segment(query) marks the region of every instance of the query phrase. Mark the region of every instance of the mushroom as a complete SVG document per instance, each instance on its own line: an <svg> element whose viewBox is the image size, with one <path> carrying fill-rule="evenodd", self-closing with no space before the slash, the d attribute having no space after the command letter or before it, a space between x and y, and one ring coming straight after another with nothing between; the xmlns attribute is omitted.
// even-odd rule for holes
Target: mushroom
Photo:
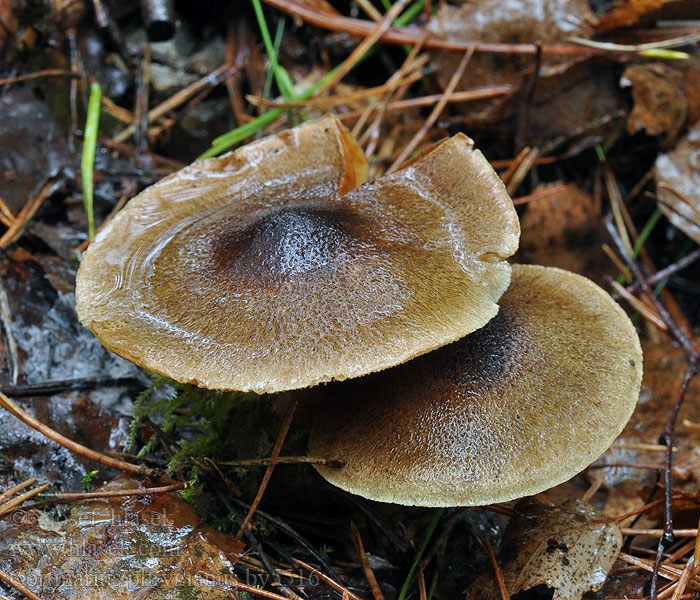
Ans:
<svg viewBox="0 0 700 600"><path fill-rule="evenodd" d="M76 305L79 318L108 349L158 374L212 389L275 392L358 376L392 366L460 338L487 323L498 312L497 301L510 282L510 267L505 259L516 251L520 224L502 182L469 138L459 134L434 146L399 171L364 186L368 167L362 151L342 124L331 115L250 144L220 158L199 161L153 185L137 196L98 234L83 257L77 278Z"/></svg>
<svg viewBox="0 0 700 600"><path fill-rule="evenodd" d="M499 314L483 328L454 343L392 369L326 388L329 397L315 407L309 442L310 455L344 461L343 468L316 467L322 476L335 486L370 499L407 505L438 506L479 505L501 502L542 491L571 478L606 450L623 428L636 405L642 378L642 352L636 332L625 313L606 292L584 277L551 267L513 265L511 286L501 298Z"/></svg>

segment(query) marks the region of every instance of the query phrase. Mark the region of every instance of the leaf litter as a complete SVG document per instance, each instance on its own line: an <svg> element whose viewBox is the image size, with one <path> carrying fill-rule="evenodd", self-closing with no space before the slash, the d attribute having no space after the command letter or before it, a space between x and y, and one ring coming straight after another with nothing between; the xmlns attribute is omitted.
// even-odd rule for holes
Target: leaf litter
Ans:
<svg viewBox="0 0 700 600"><path fill-rule="evenodd" d="M303 100L358 46L358 31L372 32L390 3L346 5L298 0L268 0L264 13L269 31L279 41L277 63L295 83L297 108L281 109L253 13L245 4L209 13L209 7L177 7L180 26L173 41L146 46L143 19L128 3L57 3L39 12L23 2L0 4L0 57L5 139L0 160L0 220L6 229L3 282L8 298L2 352L9 366L0 376L0 386L39 419L85 446L165 468L171 455L180 457L174 475L190 480L184 496L198 509L199 518L173 496L85 499L64 510L42 490L37 499L50 507L3 515L1 565L45 598L60 597L71 588L43 586L53 573L79 584L74 568L80 561L121 577L112 588L158 596L155 588L133 586L141 566L122 557L107 531L128 545L169 533L143 530L144 515L165 504L169 515L188 514L183 530L208 533L185 550L192 562L184 565L151 544L160 592L180 593L183 572L207 593L237 593L193 572L201 557L272 597L407 597L433 598L478 597L479 571L494 580L494 571L480 538L497 548L501 573L515 597L606 598L690 597L698 588L698 574L688 569L697 537L698 432L700 421L697 380L690 383L672 438L665 437L669 415L680 398L685 365L697 359L691 335L700 323L700 271L691 259L698 240L675 229L694 222L695 122L700 116L700 72L692 20L664 30L655 19L692 17L692 2L602 2L414 3L387 36L370 50L372 58L355 56L349 74L306 109ZM234 401L212 428L197 416L197 391L157 382L143 398L134 449L124 449L132 402L148 380L101 349L78 325L72 310L73 262L85 246L86 230L78 173L80 137L90 76L97 78L104 92L95 170L95 212L98 225L138 190L205 150L215 137L233 126L237 141L277 130L329 106L355 131L370 157L373 177L382 174L411 142L419 149L450 133L466 131L520 194L523 243L519 260L560 265L605 283L622 272L626 292L647 304L637 323L645 333L645 383L637 412L617 443L587 472L541 496L564 504L548 509L542 502L436 514L423 509L403 509L347 498L328 488L304 464L277 466L241 544L231 542L256 495L262 474L255 461L269 456L286 405L283 397L245 415L257 403ZM10 417L0 425L0 491L33 477L52 483L51 492L73 492L116 475L111 469L75 455ZM684 35L686 59L645 57L635 46ZM94 534L101 559L82 551L61 561L40 549ZM303 451L305 413L300 408L281 452L289 459ZM451 97L443 94L467 47L490 43L475 52ZM682 326L677 330L642 287L660 287ZM100 514L107 508L117 519L79 530L68 525L76 516ZM618 187L619 218L609 231L607 184ZM442 95L447 103L428 128L423 126L433 104ZM678 347L647 318L650 313L666 324ZM108 489L144 485L121 479L106 485ZM626 249L621 231L626 232L641 248ZM617 519L627 544L617 552ZM1 594L19 597L12 585L0 584ZM396 42L413 44L416 54L407 56ZM656 196L669 221L655 217ZM675 447L669 461L659 438ZM230 535L217 538L205 521ZM420 563L411 548L424 544ZM367 560L356 553L358 537ZM14 360L19 381L11 382ZM675 510L672 524L664 504ZM606 48L613 41L628 50Z"/></svg>

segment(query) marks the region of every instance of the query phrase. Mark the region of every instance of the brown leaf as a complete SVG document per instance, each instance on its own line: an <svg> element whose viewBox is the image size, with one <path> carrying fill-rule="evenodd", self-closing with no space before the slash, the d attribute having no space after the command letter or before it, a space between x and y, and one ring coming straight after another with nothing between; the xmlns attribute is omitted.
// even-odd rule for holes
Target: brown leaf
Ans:
<svg viewBox="0 0 700 600"><path fill-rule="evenodd" d="M231 598L231 590L205 582L198 571L227 576L243 548L241 543L202 524L190 506L175 493L157 495L102 498L76 503L65 521L55 521L43 514L37 515L31 512L15 514L15 518L0 521L0 568L10 572L44 600L76 598L102 598L106 600L128 598L157 599L169 597ZM133 479L122 476L103 486L100 491L117 491L140 487Z"/></svg>
<svg viewBox="0 0 700 600"><path fill-rule="evenodd" d="M585 592L598 590L604 583L608 572L615 561L622 544L622 536L617 523L600 523L606 517L590 505L580 500L568 500L559 508L552 509L528 498L516 505L515 510L519 515L513 518L506 531L500 561L504 581L509 595L543 585L554 590L553 600L580 600ZM500 600L501 596L496 586L493 571L487 571L480 576L468 590L467 600Z"/></svg>
<svg viewBox="0 0 700 600"><path fill-rule="evenodd" d="M630 65L625 69L621 81L622 86L631 86L634 106L626 121L628 130L632 135L643 130L650 136L662 136L662 143L669 147L675 140L685 121L688 105L681 89L681 73L677 70L660 63Z"/></svg>
<svg viewBox="0 0 700 600"><path fill-rule="evenodd" d="M676 147L673 151L659 156L656 161L655 168L655 175L658 189L659 207L666 215L672 223L700 245L700 123L698 123Z"/></svg>

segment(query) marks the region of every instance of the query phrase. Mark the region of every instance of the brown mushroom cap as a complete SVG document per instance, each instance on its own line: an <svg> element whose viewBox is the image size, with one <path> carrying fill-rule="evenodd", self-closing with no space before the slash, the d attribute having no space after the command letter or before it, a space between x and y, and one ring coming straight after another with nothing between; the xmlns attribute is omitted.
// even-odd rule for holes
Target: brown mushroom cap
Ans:
<svg viewBox="0 0 700 600"><path fill-rule="evenodd" d="M513 265L512 285L500 299L500 312L487 326L452 344L390 370L326 388L328 397L316 407L308 450L312 456L343 460L344 468L317 467L322 476L336 486L370 499L408 505L439 506L480 505L504 501L540 492L571 478L605 451L621 431L636 405L642 378L642 352L636 332L626 314L603 289L581 276L552 267Z"/></svg>
<svg viewBox="0 0 700 600"><path fill-rule="evenodd" d="M353 377L389 367L450 342L484 325L497 313L497 301L510 281L510 266L503 260L516 250L519 233L518 219L501 181L463 134L444 141L400 171L359 188L366 178L367 164L359 147L336 118L327 117L248 145L224 157L199 161L152 186L133 199L94 240L84 256L77 278L76 305L81 322L93 331L107 348L156 373L209 388L269 392L305 387L325 381Z"/></svg>

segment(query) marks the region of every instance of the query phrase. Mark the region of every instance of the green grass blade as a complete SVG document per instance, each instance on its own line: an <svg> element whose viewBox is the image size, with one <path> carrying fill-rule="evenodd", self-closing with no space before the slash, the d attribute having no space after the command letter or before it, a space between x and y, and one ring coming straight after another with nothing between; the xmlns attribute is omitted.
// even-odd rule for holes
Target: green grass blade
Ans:
<svg viewBox="0 0 700 600"><path fill-rule="evenodd" d="M278 64L277 55L264 15L261 2L260 0L251 0L261 33L273 74L281 95L288 101L297 100L289 74Z"/></svg>
<svg viewBox="0 0 700 600"><path fill-rule="evenodd" d="M95 236L95 231L93 205L94 178L93 173L98 131L101 101L101 89L98 83L91 83L87 115L84 134L84 139L81 162L81 178L84 206L88 223L88 234L90 242Z"/></svg>
<svg viewBox="0 0 700 600"><path fill-rule="evenodd" d="M397 600L404 600L410 587L413 577L421 559L434 532L439 522L445 511L445 509L437 509L424 534L423 538L414 558L412 565L401 589Z"/></svg>

